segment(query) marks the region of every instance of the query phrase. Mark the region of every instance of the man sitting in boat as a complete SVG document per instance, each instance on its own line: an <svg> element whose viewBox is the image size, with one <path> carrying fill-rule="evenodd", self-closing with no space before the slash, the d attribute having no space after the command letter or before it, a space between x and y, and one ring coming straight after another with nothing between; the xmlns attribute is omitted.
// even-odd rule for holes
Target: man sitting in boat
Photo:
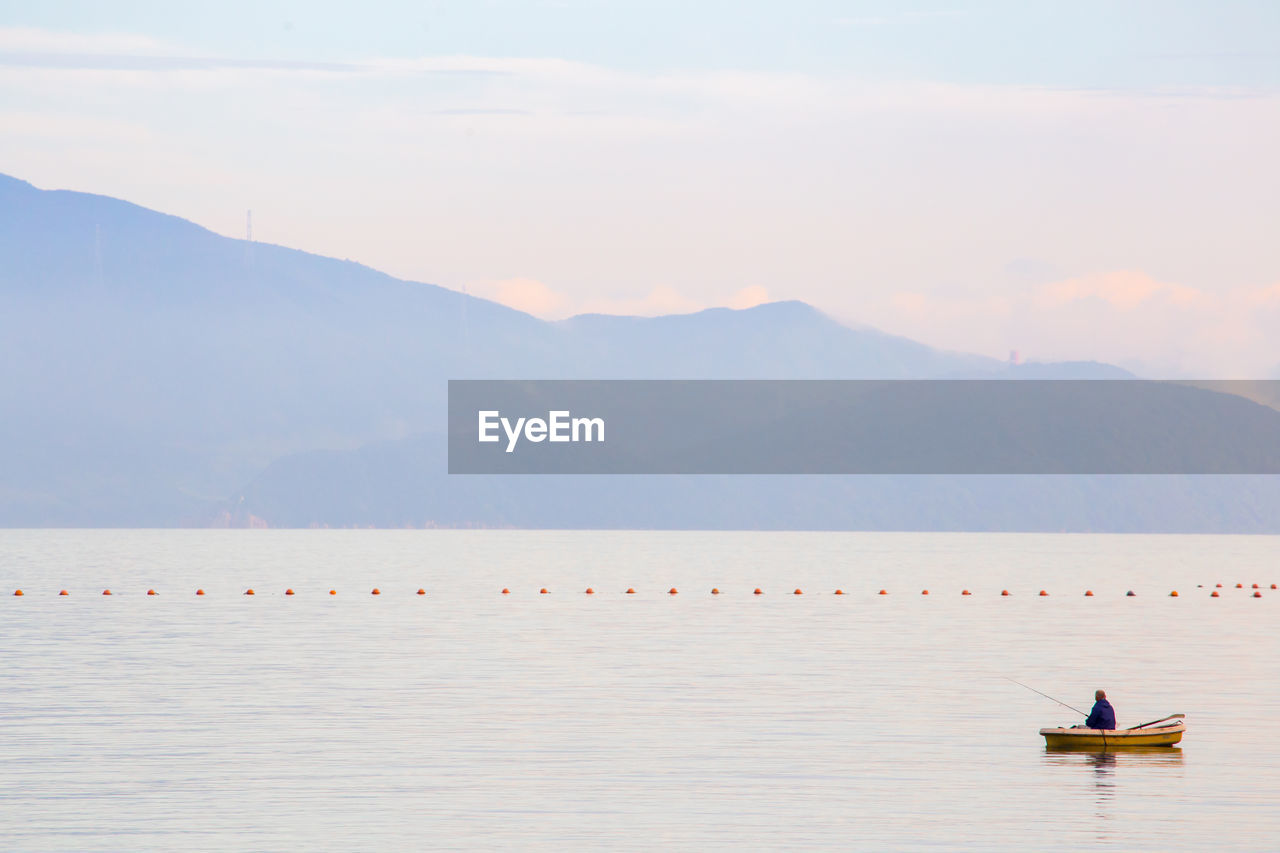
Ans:
<svg viewBox="0 0 1280 853"><path fill-rule="evenodd" d="M1085 723L1086 728L1105 730L1115 730L1116 724L1114 709L1108 701L1104 690L1099 689L1095 693L1095 702Z"/></svg>

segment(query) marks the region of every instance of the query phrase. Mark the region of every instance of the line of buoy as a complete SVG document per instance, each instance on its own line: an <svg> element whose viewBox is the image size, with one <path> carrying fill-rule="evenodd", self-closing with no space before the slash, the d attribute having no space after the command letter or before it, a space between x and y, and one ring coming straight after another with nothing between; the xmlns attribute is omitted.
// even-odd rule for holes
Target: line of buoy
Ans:
<svg viewBox="0 0 1280 853"><path fill-rule="evenodd" d="M1261 599L1263 586L1256 583L1252 585L1253 597ZM1219 590L1223 584L1216 584L1209 596L1213 598L1221 597ZM18 588L11 594L16 597L26 596L24 589ZM144 593L148 596L159 596L158 590L150 588ZM248 588L242 594L246 596L253 596L257 593L254 588ZM1181 596L1177 589L1168 592L1168 597L1176 598ZM711 595L721 595L722 591L717 586L710 589ZM1086 597L1096 597L1093 589L1086 589L1083 594ZM843 589L838 588L833 591L833 595L843 596L847 594ZM966 588L960 591L960 596L972 596L972 591ZM593 587L587 587L583 593L593 596L596 592ZM287 596L295 596L294 588L287 588L283 594ZM1009 597L1012 593L1007 589L1001 589L1000 597ZM757 596L764 595L763 589L756 587L752 594ZM1049 597L1050 593L1042 588L1037 595L1041 597ZM206 592L202 587L195 591L195 596L205 596ZM636 595L636 590L629 586L624 593L628 595ZM103 596L113 596L112 590L108 588L101 591ZM792 594L797 596L805 594L801 588L795 588ZM58 596L70 596L68 589L60 589ZM376 587L371 590L371 595L382 595L380 588ZM672 586L667 592L671 595L678 595L678 589ZM425 588L418 588L415 595L426 596ZM884 597L889 594L887 589L880 589L877 594ZM921 596L930 596L930 589L921 589ZM1136 597L1135 591L1130 590L1125 593L1125 597ZM330 589L327 593L331 596L337 596L337 589ZM546 587L539 589L539 594L550 594ZM511 590L505 587L500 592L504 595L509 595ZM1272 583L1269 588L1275 591L1278 587L1277 583ZM1236 589L1244 589L1243 584L1237 584Z"/></svg>

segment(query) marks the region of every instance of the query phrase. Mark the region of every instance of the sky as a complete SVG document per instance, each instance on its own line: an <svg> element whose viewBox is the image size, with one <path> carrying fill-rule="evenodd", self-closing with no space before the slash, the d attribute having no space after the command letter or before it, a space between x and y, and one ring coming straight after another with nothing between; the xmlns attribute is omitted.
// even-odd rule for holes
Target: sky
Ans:
<svg viewBox="0 0 1280 853"><path fill-rule="evenodd" d="M0 171L38 185L107 194L184 217L229 236L243 236L250 208L255 239L358 261L401 277L468 291L552 319L587 311L654 315L799 298L853 326L871 326L944 348L1031 360L1093 359L1118 363L1147 376L1280 377L1280 8L1274 2L665 2L270 2L0 2Z"/></svg>

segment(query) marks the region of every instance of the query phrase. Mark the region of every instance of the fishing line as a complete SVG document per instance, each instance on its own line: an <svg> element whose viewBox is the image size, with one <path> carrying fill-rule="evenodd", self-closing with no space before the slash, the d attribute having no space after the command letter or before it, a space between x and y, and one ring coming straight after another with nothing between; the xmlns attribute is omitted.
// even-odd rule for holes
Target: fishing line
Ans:
<svg viewBox="0 0 1280 853"><path fill-rule="evenodd" d="M1002 676L1003 678L1027 689L1056 703L1076 712L1087 718L1089 715L1078 709L1049 695L1007 676Z"/></svg>

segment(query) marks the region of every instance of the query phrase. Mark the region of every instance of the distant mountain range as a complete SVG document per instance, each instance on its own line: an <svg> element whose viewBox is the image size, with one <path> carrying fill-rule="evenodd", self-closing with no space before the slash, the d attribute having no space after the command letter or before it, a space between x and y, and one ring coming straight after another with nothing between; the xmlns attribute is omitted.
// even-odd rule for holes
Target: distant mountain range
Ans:
<svg viewBox="0 0 1280 853"><path fill-rule="evenodd" d="M69 191L44 191L0 174L0 448L0 526L405 525L963 529L1269 530L1279 528L1280 491L1270 478L1111 478L541 478L449 477L445 472L445 390L450 378L1121 378L1126 371L1097 363L1010 365L985 357L943 351L878 331L848 328L800 301L652 318L583 315L556 323L436 286L396 279L359 264L220 236L194 224L119 200Z"/></svg>

